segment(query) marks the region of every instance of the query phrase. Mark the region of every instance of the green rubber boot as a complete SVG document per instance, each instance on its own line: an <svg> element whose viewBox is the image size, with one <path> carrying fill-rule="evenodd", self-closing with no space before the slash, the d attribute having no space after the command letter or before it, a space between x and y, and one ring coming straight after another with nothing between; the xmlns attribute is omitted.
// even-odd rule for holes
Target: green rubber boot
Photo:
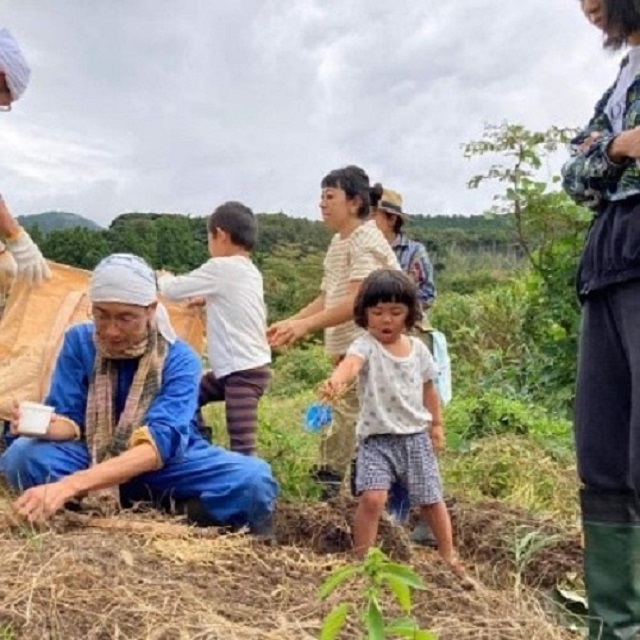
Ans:
<svg viewBox="0 0 640 640"><path fill-rule="evenodd" d="M640 635L640 500L633 492L596 491L584 488L581 492L581 503L585 544L584 555L585 581L589 606L589 640L636 640Z"/></svg>

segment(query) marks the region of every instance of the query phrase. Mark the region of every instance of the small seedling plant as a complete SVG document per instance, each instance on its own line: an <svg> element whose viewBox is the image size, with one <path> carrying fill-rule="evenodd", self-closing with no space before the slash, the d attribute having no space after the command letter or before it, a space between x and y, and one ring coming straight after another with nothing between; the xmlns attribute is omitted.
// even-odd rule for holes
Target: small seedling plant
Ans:
<svg viewBox="0 0 640 640"><path fill-rule="evenodd" d="M361 595L359 606L345 602L338 603L324 620L319 640L337 640L350 616L356 614L366 638L373 640L406 639L415 640L437 640L436 634L432 631L421 629L412 615L412 591L425 588L418 575L408 567L393 562L379 549L372 547L362 563L341 568L330 575L320 588L319 597L324 600L345 584L358 578L364 577L365 585ZM386 621L383 609L383 601L389 594L393 597L404 613L404 617Z"/></svg>

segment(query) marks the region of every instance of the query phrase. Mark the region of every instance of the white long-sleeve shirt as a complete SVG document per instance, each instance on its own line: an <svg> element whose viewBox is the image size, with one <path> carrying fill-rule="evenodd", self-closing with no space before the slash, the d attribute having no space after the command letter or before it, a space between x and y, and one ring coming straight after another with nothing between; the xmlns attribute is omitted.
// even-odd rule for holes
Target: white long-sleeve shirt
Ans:
<svg viewBox="0 0 640 640"><path fill-rule="evenodd" d="M271 351L266 338L266 309L262 275L250 259L244 256L214 257L191 273L181 276L163 275L158 280L160 292L170 300L182 300L195 297L205 297L206 303L208 356L215 376L221 378L232 373L259 367L271 363Z"/></svg>

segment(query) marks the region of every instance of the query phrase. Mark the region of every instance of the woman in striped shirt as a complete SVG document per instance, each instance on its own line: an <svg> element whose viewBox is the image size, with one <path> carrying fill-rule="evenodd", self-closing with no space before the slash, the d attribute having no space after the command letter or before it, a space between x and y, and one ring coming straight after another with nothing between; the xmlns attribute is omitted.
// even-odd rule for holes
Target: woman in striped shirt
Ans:
<svg viewBox="0 0 640 640"><path fill-rule="evenodd" d="M342 360L352 342L364 332L354 321L354 302L363 280L376 269L399 269L399 265L392 249L372 219L368 221L370 210L370 185L368 175L359 167L351 165L331 172L321 181L320 209L325 224L335 232L324 260L324 271L319 295L308 305L291 317L272 325L268 331L269 343L275 348L287 346L318 330L324 330L325 348L336 364ZM355 429L359 408L356 391L347 393L336 412L332 430L323 438L321 446L321 462L316 474L317 479L325 485L327 497L336 492L346 475L353 456L355 441Z"/></svg>

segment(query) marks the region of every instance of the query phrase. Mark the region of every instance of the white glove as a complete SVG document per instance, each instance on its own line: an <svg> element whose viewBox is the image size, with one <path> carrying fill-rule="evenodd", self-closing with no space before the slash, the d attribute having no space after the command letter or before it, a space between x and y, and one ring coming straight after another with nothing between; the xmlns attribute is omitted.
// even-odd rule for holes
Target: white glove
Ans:
<svg viewBox="0 0 640 640"><path fill-rule="evenodd" d="M31 285L37 285L41 284L43 280L51 277L51 272L42 254L27 232L22 228L16 240L7 241L7 247L15 259L17 266L17 279L26 281Z"/></svg>

